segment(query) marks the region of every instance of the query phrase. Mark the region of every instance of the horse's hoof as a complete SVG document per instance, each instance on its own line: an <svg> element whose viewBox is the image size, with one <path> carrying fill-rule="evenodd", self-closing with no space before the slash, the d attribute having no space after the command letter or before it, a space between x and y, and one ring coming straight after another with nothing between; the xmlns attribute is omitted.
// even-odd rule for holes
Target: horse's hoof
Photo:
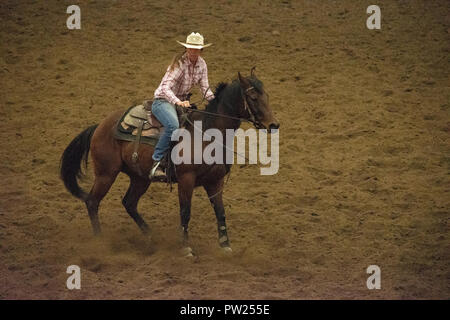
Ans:
<svg viewBox="0 0 450 320"><path fill-rule="evenodd" d="M222 252L224 252L226 254L231 254L232 252L232 251L231 247L227 246L226 247L222 247Z"/></svg>
<svg viewBox="0 0 450 320"><path fill-rule="evenodd" d="M194 255L192 249L190 247L186 247L181 250L181 253L184 258L185 257L194 257Z"/></svg>

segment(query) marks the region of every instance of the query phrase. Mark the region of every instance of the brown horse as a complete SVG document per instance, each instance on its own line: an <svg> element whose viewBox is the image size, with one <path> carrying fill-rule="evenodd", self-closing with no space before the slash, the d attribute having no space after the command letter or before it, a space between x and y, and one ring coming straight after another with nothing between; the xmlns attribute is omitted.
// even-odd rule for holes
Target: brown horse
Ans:
<svg viewBox="0 0 450 320"><path fill-rule="evenodd" d="M97 125L91 126L79 134L66 148L61 159L61 177L67 189L76 197L85 202L95 235L100 233L100 225L98 217L98 208L101 201L107 193L119 173L123 172L130 177L130 185L122 201L125 209L144 233L149 233L149 227L137 211L138 201L148 188L151 182L148 176L153 164L152 156L153 150L151 145L140 144L139 153L140 175L132 161L133 146L131 142L116 140L113 134L116 125L124 111L118 111L113 113ZM269 106L268 96L265 92L261 81L257 79L252 69L250 77L243 77L238 72L238 78L229 84L222 83L216 88L215 97L206 107L206 112L189 112L186 128L191 134L197 128L193 126L195 121L202 121L202 129L215 128L221 131L224 138L226 129L238 129L242 120L248 120L254 124L256 128L277 129L279 124L274 117ZM220 246L227 251L231 251L230 244L227 233L224 207L222 199L222 191L224 184L224 178L230 170L231 164L214 164L180 164L175 166L178 188L181 222L182 241L187 254L191 255L191 250L188 244L188 226L191 212L191 200L194 188L198 186L204 187L214 208L217 220ZM89 149L91 154L95 175L94 185L89 193L84 192L78 185L77 178L82 177L81 164L83 158L86 166ZM211 142L203 142L204 149ZM225 140L223 146L228 146Z"/></svg>

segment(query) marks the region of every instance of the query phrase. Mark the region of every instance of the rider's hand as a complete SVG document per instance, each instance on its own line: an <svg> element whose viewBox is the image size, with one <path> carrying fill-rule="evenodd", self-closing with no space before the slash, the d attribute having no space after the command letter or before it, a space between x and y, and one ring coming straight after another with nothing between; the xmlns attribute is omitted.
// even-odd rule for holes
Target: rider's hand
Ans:
<svg viewBox="0 0 450 320"><path fill-rule="evenodd" d="M183 107L190 107L190 105L189 101L181 101L176 104Z"/></svg>

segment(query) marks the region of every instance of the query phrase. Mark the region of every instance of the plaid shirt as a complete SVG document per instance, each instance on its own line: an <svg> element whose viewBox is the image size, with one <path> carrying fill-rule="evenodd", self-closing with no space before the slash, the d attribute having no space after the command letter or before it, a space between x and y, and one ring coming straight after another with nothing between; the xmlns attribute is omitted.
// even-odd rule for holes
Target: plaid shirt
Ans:
<svg viewBox="0 0 450 320"><path fill-rule="evenodd" d="M192 64L190 60L186 57L182 63L180 60L180 66L171 71L169 66L159 86L155 91L154 96L156 98L162 98L175 105L177 102L186 100L188 94L193 86L199 84L201 90L202 96L205 95L205 99L209 101L213 99L214 95L210 89L208 80L207 67L205 60L199 56L195 65Z"/></svg>

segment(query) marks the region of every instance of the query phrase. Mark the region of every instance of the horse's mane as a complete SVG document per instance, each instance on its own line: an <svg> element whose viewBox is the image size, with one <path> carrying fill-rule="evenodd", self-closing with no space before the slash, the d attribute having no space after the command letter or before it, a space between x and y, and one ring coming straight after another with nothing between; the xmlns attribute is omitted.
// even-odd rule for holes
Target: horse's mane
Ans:
<svg viewBox="0 0 450 320"><path fill-rule="evenodd" d="M238 79L233 79L231 83L229 84L225 82L221 82L216 86L214 94L215 98L209 102L206 107L206 111L217 113L218 104L225 92L228 94L222 98L226 99L224 100L225 104L236 97L236 94L240 94L240 88L239 84L240 84ZM263 84L260 80L255 77L249 77L248 79L252 86L261 93L263 92Z"/></svg>
<svg viewBox="0 0 450 320"><path fill-rule="evenodd" d="M218 106L219 104L220 96L225 90L229 84L225 82L220 82L216 87L214 93L215 98L208 103L205 110L209 112L212 112L217 113Z"/></svg>
<svg viewBox="0 0 450 320"><path fill-rule="evenodd" d="M218 111L219 103L221 103L225 106L226 114L232 115L236 113L236 107L235 103L237 96L241 96L240 83L238 79L233 79L231 83L221 82L216 86L214 93L215 98L208 103L205 110L208 112L217 113ZM247 78L255 89L262 93L263 91L263 84L260 80L254 77ZM206 129L210 127L211 123L215 117L206 115L203 119L204 121L204 128Z"/></svg>
<svg viewBox="0 0 450 320"><path fill-rule="evenodd" d="M221 82L216 86L215 93L214 93L216 97L220 95L220 94L225 88L228 84L225 82Z"/></svg>

